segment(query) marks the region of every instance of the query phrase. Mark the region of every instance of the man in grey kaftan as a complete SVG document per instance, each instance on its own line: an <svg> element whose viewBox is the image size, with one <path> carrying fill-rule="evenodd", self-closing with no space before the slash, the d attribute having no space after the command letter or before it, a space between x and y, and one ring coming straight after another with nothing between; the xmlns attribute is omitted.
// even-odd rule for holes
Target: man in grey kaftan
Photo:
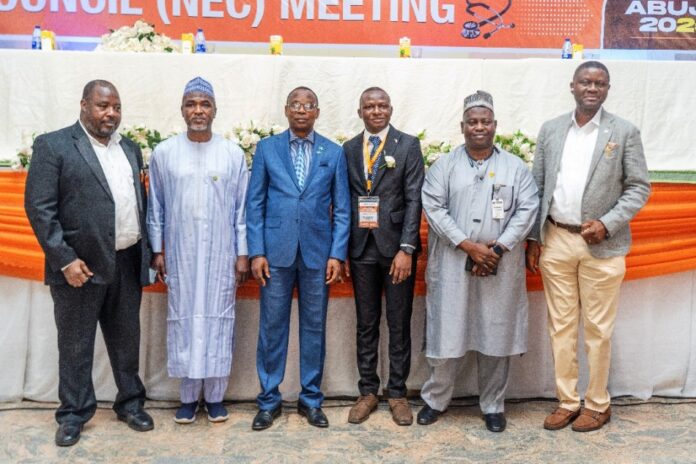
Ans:
<svg viewBox="0 0 696 464"><path fill-rule="evenodd" d="M465 99L465 110L462 125L466 143L437 161L427 172L422 194L423 206L430 227L426 276L427 288L426 353L431 373L421 392L426 405L419 414L419 423L426 425L434 422L450 403L460 361L468 351L477 352L480 401L489 431L502 431L505 427L503 411L510 356L525 353L527 341L527 301L523 243L535 219L538 206L537 190L530 171L522 160L493 146L495 127L492 99L486 92L479 92ZM472 260L467 271L467 257Z"/></svg>
<svg viewBox="0 0 696 464"><path fill-rule="evenodd" d="M182 407L175 420L181 423L193 422L202 388L210 420L224 420L227 414L221 404L230 373L234 340L236 278L244 278L248 269L245 216L245 199L248 177L244 154L238 146L211 131L211 124L215 114L214 94L209 84L198 77L187 85L182 105L182 112L189 128L187 132L166 140L156 147L150 165L150 196L148 216L148 230L152 234L153 266L168 286L168 371L170 376L182 378L181 389Z"/></svg>

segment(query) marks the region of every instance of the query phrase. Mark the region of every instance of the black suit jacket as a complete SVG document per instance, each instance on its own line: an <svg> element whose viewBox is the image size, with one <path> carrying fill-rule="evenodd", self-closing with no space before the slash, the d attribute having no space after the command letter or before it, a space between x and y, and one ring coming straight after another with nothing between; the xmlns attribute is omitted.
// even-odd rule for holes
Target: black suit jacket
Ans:
<svg viewBox="0 0 696 464"><path fill-rule="evenodd" d="M379 196L379 227L375 229L358 228L358 196L367 196L363 154L363 132L344 144L344 150L347 160L351 198L351 231L349 245L350 258L357 258L362 254L371 230L380 253L386 257L394 257L399 250L401 244L408 244L416 247L416 251L420 251L421 243L419 234L421 217L421 191L424 179L424 164L419 140L415 137L401 132L390 125L380 165L384 164L384 156L392 156L397 164L392 168L383 167L379 169L376 177L373 181L372 195Z"/></svg>
<svg viewBox="0 0 696 464"><path fill-rule="evenodd" d="M51 285L67 284L61 268L78 258L82 259L94 274L91 281L96 284L108 284L113 281L115 270L115 205L104 173L88 138L78 121L74 125L36 138L25 190L25 209L32 227L45 254L45 283ZM140 148L130 140L123 138L120 143L132 167L135 191L138 204L141 239L141 253L139 266L141 285L149 284L149 272L150 254L146 228L146 192L141 180L143 163Z"/></svg>

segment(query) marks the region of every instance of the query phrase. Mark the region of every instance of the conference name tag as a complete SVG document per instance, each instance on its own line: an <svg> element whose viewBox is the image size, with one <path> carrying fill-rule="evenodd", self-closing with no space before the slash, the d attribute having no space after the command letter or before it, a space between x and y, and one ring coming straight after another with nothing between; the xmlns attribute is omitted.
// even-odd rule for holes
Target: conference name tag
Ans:
<svg viewBox="0 0 696 464"><path fill-rule="evenodd" d="M379 208L379 197L375 196L358 196L358 211L359 215L358 226L361 228L378 228Z"/></svg>
<svg viewBox="0 0 696 464"><path fill-rule="evenodd" d="M502 199L498 198L494 198L492 201L492 218L495 219L504 219L505 215L504 210L504 203Z"/></svg>

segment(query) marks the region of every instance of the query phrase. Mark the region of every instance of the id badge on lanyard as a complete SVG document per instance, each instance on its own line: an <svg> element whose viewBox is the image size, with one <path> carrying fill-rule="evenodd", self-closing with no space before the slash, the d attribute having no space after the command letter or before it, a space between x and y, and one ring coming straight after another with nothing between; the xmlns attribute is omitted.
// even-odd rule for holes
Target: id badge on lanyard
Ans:
<svg viewBox="0 0 696 464"><path fill-rule="evenodd" d="M378 228L379 212L379 197L375 196L358 196L358 226L361 228L367 228L371 229Z"/></svg>
<svg viewBox="0 0 696 464"><path fill-rule="evenodd" d="M495 184L493 187L493 196L491 204L492 206L492 218L500 220L500 219L504 219L505 215L504 208L504 202L502 198L500 198L500 184Z"/></svg>

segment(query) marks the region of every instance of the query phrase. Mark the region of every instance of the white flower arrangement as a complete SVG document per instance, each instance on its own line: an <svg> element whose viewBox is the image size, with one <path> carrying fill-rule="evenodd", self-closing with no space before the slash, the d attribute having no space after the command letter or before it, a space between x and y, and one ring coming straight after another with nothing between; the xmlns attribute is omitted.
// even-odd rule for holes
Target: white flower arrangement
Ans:
<svg viewBox="0 0 696 464"><path fill-rule="evenodd" d="M426 169L429 167L443 155L449 153L452 149L452 143L448 140L443 141L434 139L430 140L426 139L426 130L424 129L417 134L417 137L420 141L423 158Z"/></svg>
<svg viewBox="0 0 696 464"><path fill-rule="evenodd" d="M21 148L18 149L14 157L10 161L10 167L16 171L22 171L27 170L30 164L33 153L33 143L35 139L39 134L35 132L29 132L23 131L21 139Z"/></svg>
<svg viewBox="0 0 696 464"><path fill-rule="evenodd" d="M144 167L147 168L153 151L157 144L176 134L176 132L171 132L164 136L157 130L148 128L143 124L137 124L139 125L125 126L120 130L120 135L129 139L136 143L141 149L143 159Z"/></svg>
<svg viewBox="0 0 696 464"><path fill-rule="evenodd" d="M168 36L155 32L154 26L141 19L135 22L133 26L124 26L120 28L102 36L100 44L96 50L114 52L112 51L147 52L172 52L178 49Z"/></svg>
<svg viewBox="0 0 696 464"><path fill-rule="evenodd" d="M282 127L276 124L264 125L255 120L251 120L246 124L240 123L233 126L232 130L225 133L225 138L229 139L238 144L245 154L247 164L250 169L252 161L259 141L270 136L278 134L284 130Z"/></svg>
<svg viewBox="0 0 696 464"><path fill-rule="evenodd" d="M535 148L536 148L536 140L534 137L526 135L524 132L518 129L517 131L511 134L496 134L494 142L496 145L512 154L516 155L525 162L530 169L533 164Z"/></svg>
<svg viewBox="0 0 696 464"><path fill-rule="evenodd" d="M285 129L281 126L274 124L265 125L253 120L245 124L240 123L224 134L225 138L232 140L240 146L244 152L247 164L250 169L258 141L270 136L278 134ZM122 136L129 138L139 145L142 151L144 164L147 168L152 151L157 144L178 133L173 131L164 136L157 130L148 128L142 124L131 126L124 126L120 132ZM496 134L494 143L501 148L521 158L531 168L533 163L536 140L519 130L511 134ZM447 140L426 139L426 129L416 134L420 141L424 163L426 168L430 166L442 156L450 152L453 148L451 142ZM12 168L16 170L22 170L27 169L31 161L33 140L39 134L35 133L22 133L22 146L10 161ZM344 143L350 137L343 131L338 131L332 136L333 140L340 144ZM385 156L385 168L395 168L395 159L390 156Z"/></svg>

